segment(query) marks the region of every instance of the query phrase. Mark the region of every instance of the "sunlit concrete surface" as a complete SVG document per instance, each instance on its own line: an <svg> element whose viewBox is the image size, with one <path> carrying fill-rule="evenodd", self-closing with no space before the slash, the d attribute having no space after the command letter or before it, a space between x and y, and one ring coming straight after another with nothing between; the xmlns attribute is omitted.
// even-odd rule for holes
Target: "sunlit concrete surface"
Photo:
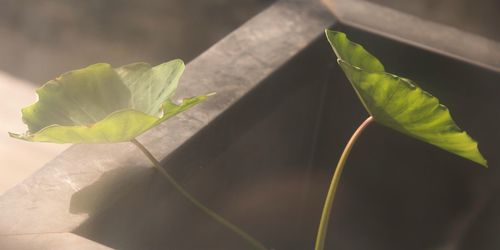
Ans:
<svg viewBox="0 0 500 250"><path fill-rule="evenodd" d="M112 249L92 241L71 233L47 233L45 234L39 234L7 236L0 236L0 249L30 250L36 249L37 250L67 250L70 245L72 250L108 250Z"/></svg>
<svg viewBox="0 0 500 250"><path fill-rule="evenodd" d="M29 176L31 174L51 159L68 147L68 145L62 145L43 143L33 143L17 140L9 137L8 132L16 132L20 133L26 131L26 125L22 122L20 109L36 101L36 97L34 85L19 79L0 71L0 148L0 194Z"/></svg>
<svg viewBox="0 0 500 250"><path fill-rule="evenodd" d="M188 62L261 10L273 2L273 0L241 0L237 1L223 0L191 1L176 0L121 1L119 5L114 1L80 1L76 0L64 1L45 1L35 2L27 0L4 0L0 5L0 175L0 193L20 182L63 150L67 146L17 141L8 137L7 132L24 132L26 129L20 118L20 109L36 100L33 86L39 86L64 72L98 62L108 62L116 66L140 61L156 64L175 58L181 58Z"/></svg>

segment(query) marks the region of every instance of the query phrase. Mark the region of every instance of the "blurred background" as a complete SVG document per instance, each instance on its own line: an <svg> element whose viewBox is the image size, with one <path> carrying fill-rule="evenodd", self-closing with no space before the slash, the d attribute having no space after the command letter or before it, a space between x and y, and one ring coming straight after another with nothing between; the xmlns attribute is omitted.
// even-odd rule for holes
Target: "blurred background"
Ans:
<svg viewBox="0 0 500 250"><path fill-rule="evenodd" d="M21 181L69 146L40 143L30 143L11 139L6 132L23 132L27 129L21 120L20 109L36 101L35 88L65 72L99 62L107 62L117 66L139 61L156 64L176 58L181 58L187 63L250 18L271 4L273 0L212 0L196 1L174 0L148 0L144 1L122 0L49 0L45 1L23 0L0 0L0 7L0 194Z"/></svg>

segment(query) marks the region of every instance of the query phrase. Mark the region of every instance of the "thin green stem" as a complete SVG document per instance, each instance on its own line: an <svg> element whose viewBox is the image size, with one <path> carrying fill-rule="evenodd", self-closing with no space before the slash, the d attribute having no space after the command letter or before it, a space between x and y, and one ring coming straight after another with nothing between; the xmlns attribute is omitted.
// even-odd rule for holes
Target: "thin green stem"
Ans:
<svg viewBox="0 0 500 250"><path fill-rule="evenodd" d="M352 148L358 138L367 126L374 120L372 116L370 116L360 125L351 137L344 149L344 150L339 160L332 179L327 195L324 205L317 234L315 246L315 250L323 250L324 248L325 240L332 207L336 192L344 166Z"/></svg>
<svg viewBox="0 0 500 250"><path fill-rule="evenodd" d="M244 231L238 227L217 214L217 213L210 209L205 206L195 198L176 181L165 169L161 167L159 162L140 142L135 139L132 139L131 142L139 148L144 154L153 164L153 165L173 187L182 195L195 206L216 221L238 235L245 240L256 249L264 250L268 249L264 245Z"/></svg>

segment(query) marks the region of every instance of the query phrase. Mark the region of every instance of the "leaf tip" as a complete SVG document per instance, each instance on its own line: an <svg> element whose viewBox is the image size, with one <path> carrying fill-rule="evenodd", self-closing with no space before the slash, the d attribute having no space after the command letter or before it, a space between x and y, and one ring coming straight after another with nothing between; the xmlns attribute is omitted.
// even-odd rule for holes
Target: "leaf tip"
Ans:
<svg viewBox="0 0 500 250"><path fill-rule="evenodd" d="M327 36L328 37L330 36L343 35L345 36L345 33L329 29L325 29L325 33Z"/></svg>
<svg viewBox="0 0 500 250"><path fill-rule="evenodd" d="M480 162L478 162L479 164L485 168L489 168L487 160L483 157L482 157Z"/></svg>
<svg viewBox="0 0 500 250"><path fill-rule="evenodd" d="M181 59L177 58L170 61L173 63L184 64L184 61Z"/></svg>
<svg viewBox="0 0 500 250"><path fill-rule="evenodd" d="M15 133L9 132L8 131L9 136L14 138L18 138L20 135Z"/></svg>
<svg viewBox="0 0 500 250"><path fill-rule="evenodd" d="M185 66L185 64L183 60L178 58L176 59L174 59L169 61L163 64L174 64L176 65L183 70L184 70Z"/></svg>
<svg viewBox="0 0 500 250"><path fill-rule="evenodd" d="M476 150L477 154L473 157L465 157L480 165L485 168L489 168L488 163L488 162L481 152L480 152L476 141Z"/></svg>
<svg viewBox="0 0 500 250"><path fill-rule="evenodd" d="M24 134L20 134L9 132L8 133L11 138L22 140L29 141L28 136Z"/></svg>

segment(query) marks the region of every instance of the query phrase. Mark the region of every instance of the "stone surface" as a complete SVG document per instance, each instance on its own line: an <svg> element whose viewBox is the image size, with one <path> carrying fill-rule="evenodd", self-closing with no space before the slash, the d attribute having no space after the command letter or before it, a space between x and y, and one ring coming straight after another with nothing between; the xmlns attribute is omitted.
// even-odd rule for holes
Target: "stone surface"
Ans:
<svg viewBox="0 0 500 250"><path fill-rule="evenodd" d="M42 143L30 143L23 141L12 139L7 132L23 132L27 129L21 118L21 114L20 109L35 101L34 84L19 79L4 72L0 71L0 148L0 194L26 178L58 154L68 147L68 145L61 145Z"/></svg>
<svg viewBox="0 0 500 250"><path fill-rule="evenodd" d="M69 249L76 250L108 250L112 249L102 245L71 233L48 233L44 234L33 234L29 235L7 236L0 236L0 248L6 250L65 250Z"/></svg>
<svg viewBox="0 0 500 250"><path fill-rule="evenodd" d="M187 68L176 96L182 97L216 91L218 94L199 106L168 121L138 138L160 159L164 159L190 138L259 84L263 80L283 65L322 34L324 29L334 22L333 18L319 3L307 1L289 1L283 0L273 5L255 17L188 64ZM0 197L0 235L37 234L52 232L70 232L89 218L96 215L132 190L140 182L146 180L140 176L153 174L144 156L129 143L108 145L74 145L46 165L31 177L10 190ZM71 207L74 194L103 178L106 179L104 187L93 191L92 199L80 200L76 209Z"/></svg>
<svg viewBox="0 0 500 250"><path fill-rule="evenodd" d="M20 109L36 101L35 88L65 71L78 68L101 61L119 65L139 61L158 63L179 57L188 62L244 22L274 1L270 0L243 0L235 2L226 0L188 1L180 0L163 1L159 0L129 1L92 0L83 2L77 0L37 2L22 0L7 0L2 2L0 10L0 95L0 193L23 180L69 146L43 143L28 143L12 139L6 135L8 131L22 133L27 129L21 120Z"/></svg>
<svg viewBox="0 0 500 250"><path fill-rule="evenodd" d="M494 0L478 0L474 1L466 0L429 0L411 1L389 0L367 0L369 1L383 5L387 7L418 16L427 20L451 26L469 32L474 33L500 42L500 34L497 25L500 21L500 17L497 10L500 9L500 1Z"/></svg>
<svg viewBox="0 0 500 250"><path fill-rule="evenodd" d="M448 56L487 68L500 73L500 41L491 39L486 36L473 33L462 30L458 25L452 26L447 25L446 22L435 22L443 18L428 18L429 13L422 13L422 11L414 11L410 14L396 10L390 7L369 1L357 0L322 0L332 11L341 23L359 28L370 32L374 32L405 43ZM416 3L424 5L427 2L415 1ZM496 28L492 27L489 33L494 33ZM374 2L390 2L392 1L375 0ZM396 4L392 4L403 8L404 4ZM492 26L485 21L485 26ZM462 14L462 18L466 19L468 17ZM449 5L455 5L454 2Z"/></svg>
<svg viewBox="0 0 500 250"><path fill-rule="evenodd" d="M177 97L217 91L217 95L194 109L182 114L139 138L180 182L205 204L275 249L311 249L324 195L332 170L345 142L358 124L366 115L354 92L336 64L327 43L322 37L324 28L334 25L381 58L389 71L414 79L453 108L454 118L476 138L492 166L500 163L496 145L500 138L496 132L497 116L491 116L491 107L500 106L497 96L499 75L487 70L351 28L337 25L333 17L321 6L305 1L284 0L277 3L243 25L190 63L183 78ZM406 249L410 250L433 249L497 249L500 245L498 241L498 171L493 168L488 172L472 163L426 144L417 142L375 124L369 128L353 150L343 177L327 242L337 249ZM109 145L78 145L70 148L28 179L0 197L0 236L36 233L72 232L117 249L156 249L167 245L177 249L247 249L248 245L226 229L208 219L169 187L150 167L148 162L130 143Z"/></svg>
<svg viewBox="0 0 500 250"><path fill-rule="evenodd" d="M163 164L195 197L273 249L312 249L322 204L332 170L346 142L357 126L367 115L352 88L336 63L327 42L322 36L270 75L163 160ZM433 249L467 250L472 249L496 249L498 221L498 182L499 172L496 168L486 169L469 161L373 123L365 132L353 149L341 182L328 235L327 247L333 249L410 250ZM197 210L158 176L151 173L140 177L135 188L100 213L90 217L74 231L79 234L119 249L154 249L158 246L169 246L175 249L252 249L244 241ZM452 111L454 119L474 137L492 166L497 165L500 159L496 151L500 135L493 132L500 121L498 116L492 116L490 107L500 106L498 97L500 75L481 68L348 27L334 25L333 28L342 30L382 59L388 71L415 79L423 88L438 96ZM99 181L79 191L72 200L75 210L86 211L85 206L79 208L74 201L84 199L111 185L112 178L104 176ZM118 169L107 174L120 175Z"/></svg>

